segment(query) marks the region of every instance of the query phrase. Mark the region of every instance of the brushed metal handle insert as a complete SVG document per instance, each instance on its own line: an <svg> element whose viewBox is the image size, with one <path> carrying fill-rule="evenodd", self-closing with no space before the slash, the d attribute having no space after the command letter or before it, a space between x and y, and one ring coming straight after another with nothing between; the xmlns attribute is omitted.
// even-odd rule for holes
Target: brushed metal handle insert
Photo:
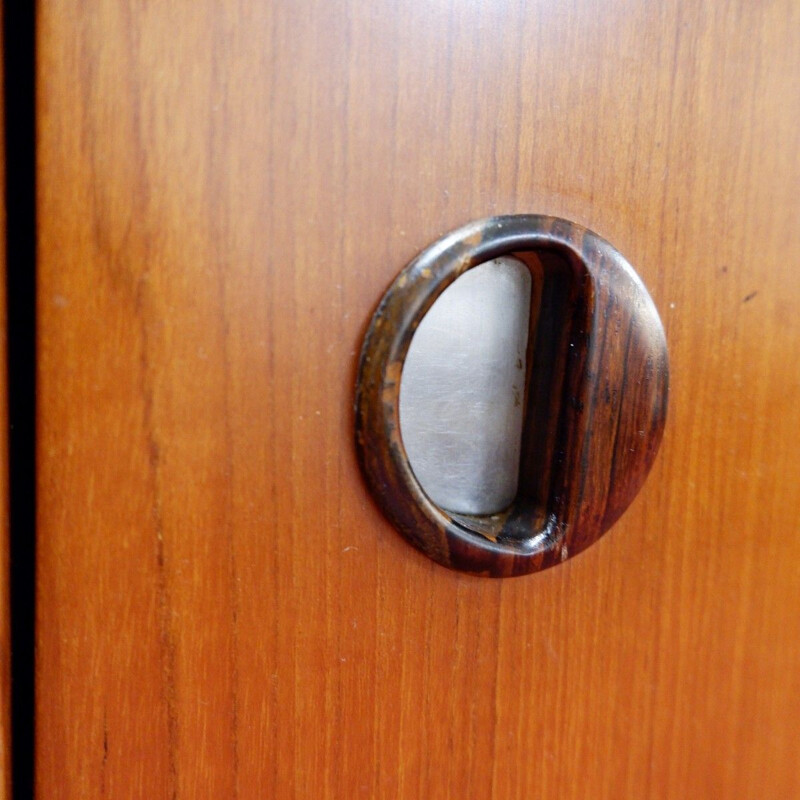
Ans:
<svg viewBox="0 0 800 800"><path fill-rule="evenodd" d="M664 333L655 306L640 279L622 255L601 237L567 220L537 215L493 217L466 225L430 246L403 270L388 289L373 316L362 347L355 399L357 452L366 483L386 515L410 542L441 564L464 571L496 577L525 574L549 567L581 552L610 528L638 492L655 458L665 425L668 391L668 358ZM526 266L531 277L528 355L517 488L511 504L499 513L465 513L431 497L415 473L405 445L400 416L402 376L414 335L430 309L460 275L498 258L514 258Z"/></svg>
<svg viewBox="0 0 800 800"><path fill-rule="evenodd" d="M531 275L525 264L516 258L504 257L486 262L465 273L444 290L421 321L414 334L403 367L399 405L401 437L414 475L432 501L447 511L475 515L495 514L508 508L517 493L523 418L531 287Z"/></svg>

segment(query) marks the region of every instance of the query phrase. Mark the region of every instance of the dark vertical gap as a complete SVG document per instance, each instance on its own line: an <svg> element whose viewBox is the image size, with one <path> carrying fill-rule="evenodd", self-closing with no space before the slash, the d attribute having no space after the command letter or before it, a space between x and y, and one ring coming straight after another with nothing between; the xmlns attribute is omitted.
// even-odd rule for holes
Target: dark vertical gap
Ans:
<svg viewBox="0 0 800 800"><path fill-rule="evenodd" d="M569 261L559 253L542 249L536 255L542 267L543 283L539 311L532 334L526 419L523 437L518 495L539 512L539 522L543 523L547 515L552 462L557 444L554 436L561 411L561 395L568 348L570 300L575 291L575 277Z"/></svg>
<svg viewBox="0 0 800 800"><path fill-rule="evenodd" d="M35 3L4 1L3 8L5 142L7 233L7 276L9 452L11 657L11 737L13 798L32 798L34 783L34 669L36 468L35 464L36 322L35 85Z"/></svg>

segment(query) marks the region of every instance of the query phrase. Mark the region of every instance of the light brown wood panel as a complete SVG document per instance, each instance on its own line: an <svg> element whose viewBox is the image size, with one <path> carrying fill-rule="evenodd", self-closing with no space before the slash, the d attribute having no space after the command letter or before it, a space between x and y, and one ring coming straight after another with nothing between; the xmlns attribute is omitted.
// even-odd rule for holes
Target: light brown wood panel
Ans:
<svg viewBox="0 0 800 800"><path fill-rule="evenodd" d="M38 14L38 371L37 784L39 797L556 798L787 798L800 795L797 750L800 733L800 449L800 275L797 271L800 167L800 19L795 2L412 2L44 1ZM354 458L352 411L356 355L375 303L403 264L442 233L472 219L514 211L570 217L602 234L638 268L661 311L670 345L672 388L665 443L642 493L609 535L574 560L539 575L499 582L452 573L416 553L384 521L364 489Z"/></svg>

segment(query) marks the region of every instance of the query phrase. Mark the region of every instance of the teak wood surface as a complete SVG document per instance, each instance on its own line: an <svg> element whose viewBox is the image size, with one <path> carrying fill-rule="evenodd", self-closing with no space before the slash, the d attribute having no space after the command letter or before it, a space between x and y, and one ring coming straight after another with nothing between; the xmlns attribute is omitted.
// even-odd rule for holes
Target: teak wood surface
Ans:
<svg viewBox="0 0 800 800"><path fill-rule="evenodd" d="M37 792L39 798L655 798L787 798L800 796L800 493L800 236L800 11L796 2L465 2L172 2L43 0L37 22L38 349ZM612 530L582 555L536 576L494 581L450 572L416 552L386 523L362 483L353 446L353 391L357 356L370 314L401 266L446 231L492 214L533 212L565 217L598 232L636 265L664 320L670 356L670 409L662 447L645 487Z"/></svg>

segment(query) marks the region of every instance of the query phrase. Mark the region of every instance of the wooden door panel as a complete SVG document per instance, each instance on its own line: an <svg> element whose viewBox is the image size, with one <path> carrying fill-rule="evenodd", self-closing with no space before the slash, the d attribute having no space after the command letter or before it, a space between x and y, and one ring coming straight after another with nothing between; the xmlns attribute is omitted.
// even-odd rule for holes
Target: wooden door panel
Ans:
<svg viewBox="0 0 800 800"><path fill-rule="evenodd" d="M800 31L795 3L504 3L82 2L47 1L38 12L38 372L37 784L39 797L790 797L800 793L795 766L800 714L798 481L800 298L798 224ZM670 345L672 388L665 440L646 487L613 531L575 560L536 576L497 582L449 572L412 550L384 521L361 484L351 438L355 360L368 319L388 283L412 256L449 229L490 214L534 211L566 217L600 232L637 267L660 309Z"/></svg>

